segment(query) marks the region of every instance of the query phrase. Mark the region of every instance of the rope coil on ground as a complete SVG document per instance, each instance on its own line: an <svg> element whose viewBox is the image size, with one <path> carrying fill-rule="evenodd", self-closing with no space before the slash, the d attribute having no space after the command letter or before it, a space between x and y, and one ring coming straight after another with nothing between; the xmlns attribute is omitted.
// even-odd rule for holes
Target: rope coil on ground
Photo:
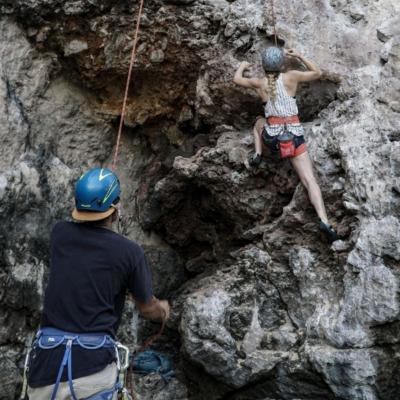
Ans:
<svg viewBox="0 0 400 400"><path fill-rule="evenodd" d="M166 318L163 318L161 322L161 327L159 331L144 342L137 352L138 353L142 352L152 345L157 341L158 341L163 334L165 329L166 323ZM129 368L129 372L127 382L127 386L131 396L133 400L137 400L135 383L134 376L133 367L135 355L133 355ZM132 295L128 295L129 300L131 300L134 304L134 299ZM163 317L166 317L165 313Z"/></svg>

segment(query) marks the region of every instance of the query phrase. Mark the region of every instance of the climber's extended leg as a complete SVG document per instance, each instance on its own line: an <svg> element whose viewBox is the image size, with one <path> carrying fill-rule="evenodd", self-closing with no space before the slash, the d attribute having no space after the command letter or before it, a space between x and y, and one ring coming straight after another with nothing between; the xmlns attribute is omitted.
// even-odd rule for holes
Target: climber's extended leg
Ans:
<svg viewBox="0 0 400 400"><path fill-rule="evenodd" d="M262 133L264 126L266 122L265 118L261 117L257 118L256 122L253 128L254 141L255 147L255 151L254 155L250 158L249 163L251 166L255 166L259 165L261 161L262 149L263 144L262 141Z"/></svg>
<svg viewBox="0 0 400 400"><path fill-rule="evenodd" d="M332 242L338 239L337 234L329 224L325 207L320 188L315 178L311 161L307 151L305 151L300 154L292 158L291 159L292 164L302 183L307 190L310 201L315 209L320 219L320 228L331 242Z"/></svg>
<svg viewBox="0 0 400 400"><path fill-rule="evenodd" d="M307 151L291 159L292 164L302 183L308 192L309 198L317 213L322 222L328 224L328 219L320 188L315 178L311 161Z"/></svg>

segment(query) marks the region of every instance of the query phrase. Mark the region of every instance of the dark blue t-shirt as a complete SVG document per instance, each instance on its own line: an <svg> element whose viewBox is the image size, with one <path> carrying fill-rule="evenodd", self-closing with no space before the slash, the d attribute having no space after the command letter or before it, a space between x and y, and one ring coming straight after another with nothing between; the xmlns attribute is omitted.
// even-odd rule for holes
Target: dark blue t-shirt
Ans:
<svg viewBox="0 0 400 400"><path fill-rule="evenodd" d="M143 251L139 245L108 229L94 226L84 223L58 222L52 231L51 241L50 278L45 295L41 327L54 327L65 331L77 333L100 332L109 334L115 337L121 318L127 291L131 292L136 300L147 304L153 297L151 273ZM29 383L31 387L39 387L54 384L65 348L63 345L51 350L38 349L32 353L29 371ZM74 379L98 372L115 360L114 349L86 350L74 345L72 355L73 375ZM67 381L67 375L65 370L62 381Z"/></svg>

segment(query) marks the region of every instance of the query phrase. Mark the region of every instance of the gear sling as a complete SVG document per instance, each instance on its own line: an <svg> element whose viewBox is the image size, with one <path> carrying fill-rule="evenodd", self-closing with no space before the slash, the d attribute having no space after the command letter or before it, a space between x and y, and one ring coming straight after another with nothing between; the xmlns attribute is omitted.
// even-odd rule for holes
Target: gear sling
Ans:
<svg viewBox="0 0 400 400"><path fill-rule="evenodd" d="M58 372L52 395L50 400L55 400L59 387L64 369L67 368L68 383L71 395L73 400L78 400L73 387L72 372L72 346L79 346L85 349L94 350L106 347L115 349L118 373L117 380L113 388L102 391L84 399L87 400L108 400L115 399L118 393L122 393L122 399L126 400L130 399L127 389L124 387L126 371L129 365L129 352L128 348L111 338L109 335L101 333L88 333L80 334L67 332L52 328L41 328L38 332L31 349L38 347L42 349L53 349L59 346L65 346L65 350ZM27 374L29 362L30 350L26 357L24 376L23 388L21 396L21 400L26 398L27 388ZM121 365L121 359L120 352L123 353L123 362Z"/></svg>
<svg viewBox="0 0 400 400"><path fill-rule="evenodd" d="M277 125L283 125L284 127L283 133L279 134L277 138L278 146L281 158L293 157L295 154L295 150L294 135L287 130L287 124L299 124L300 122L299 117L296 115L286 117L281 117L271 116L267 118L267 123L272 126Z"/></svg>

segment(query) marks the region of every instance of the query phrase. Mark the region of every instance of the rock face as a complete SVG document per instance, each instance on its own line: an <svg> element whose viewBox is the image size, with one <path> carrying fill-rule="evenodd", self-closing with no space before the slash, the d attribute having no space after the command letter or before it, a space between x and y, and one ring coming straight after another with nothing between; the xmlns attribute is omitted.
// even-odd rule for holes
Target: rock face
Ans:
<svg viewBox="0 0 400 400"><path fill-rule="evenodd" d="M215 399L390 400L398 398L400 357L399 281L400 277L400 30L398 1L327 0L295 2L284 0L276 3L279 39L319 64L324 73L320 81L301 87L298 98L311 155L331 219L343 239L329 246L316 230L316 216L290 165L266 153L260 168L252 169L247 162L252 145L251 125L262 109L254 93L233 86L232 76L241 59L253 62L252 75L261 74L258 52L272 41L271 3L258 0L197 0L173 1L147 0L145 6L118 170L123 186L121 232L144 246L153 268L156 294L173 300L173 314L165 336L157 346L174 358L178 376L165 387L156 375L137 381L140 399ZM0 399L18 398L24 349L39 322L41 303L48 274L48 238L55 220L67 218L72 207L73 181L87 168L111 163L138 2L98 0L0 0L0 213L3 221L0 227L0 363L5 371L0 377ZM133 346L137 335L141 341L154 327L138 320L135 311L128 307L120 338Z"/></svg>

